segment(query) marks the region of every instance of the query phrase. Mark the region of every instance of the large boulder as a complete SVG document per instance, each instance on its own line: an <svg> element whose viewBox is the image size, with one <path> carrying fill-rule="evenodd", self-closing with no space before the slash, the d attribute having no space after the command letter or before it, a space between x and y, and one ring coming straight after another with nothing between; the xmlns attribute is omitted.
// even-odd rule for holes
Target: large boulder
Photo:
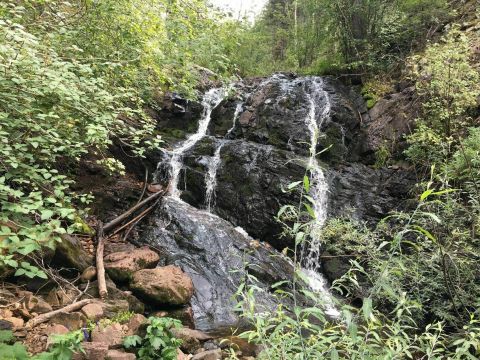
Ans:
<svg viewBox="0 0 480 360"><path fill-rule="evenodd" d="M177 266L167 266L154 269L146 269L135 272L130 283L130 288L141 297L146 299L158 305L173 305L175 306L187 304L193 295L194 290L191 278L186 274Z"/></svg>
<svg viewBox="0 0 480 360"><path fill-rule="evenodd" d="M157 253L151 250L147 246L129 251L111 253L104 258L104 264L106 272L112 279L112 280L121 282L128 281L136 271L148 268L154 268L158 263L160 259Z"/></svg>
<svg viewBox="0 0 480 360"><path fill-rule="evenodd" d="M291 279L294 269L290 260L265 243L260 243L247 235L245 231L214 215L197 209L182 201L169 197L164 199L163 203L154 216L155 222L144 235L143 241L153 244L163 253L162 259L165 264L179 266L191 277L195 291L191 300L194 316L195 328L207 332L212 330L225 329L244 325L234 310L235 303L234 295L245 278L247 271L258 279L258 287L264 291L257 298L257 310L274 309L279 302L272 294L270 286L275 283Z"/></svg>

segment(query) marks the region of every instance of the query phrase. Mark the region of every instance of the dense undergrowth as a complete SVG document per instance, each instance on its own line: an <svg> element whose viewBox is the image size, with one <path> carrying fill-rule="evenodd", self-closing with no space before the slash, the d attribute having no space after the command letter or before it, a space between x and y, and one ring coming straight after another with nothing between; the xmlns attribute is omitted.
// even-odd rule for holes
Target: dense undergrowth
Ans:
<svg viewBox="0 0 480 360"><path fill-rule="evenodd" d="M279 289L276 295L295 299L304 296L311 300L312 307L278 308L275 312L257 307L255 299L262 295L251 275L239 292L239 311L253 323L254 330L243 333L244 337L264 346L263 359L405 359L477 359L480 355L480 271L478 264L480 253L478 230L480 216L479 169L480 164L478 110L480 93L478 60L476 50L480 39L478 30L462 31L454 25L448 27L439 41L427 45L425 50L407 58L409 79L414 83L422 106L414 131L407 137L408 147L403 155L417 171L419 182L411 195L418 198L411 210L392 214L373 228L347 217L332 219L320 230L308 210L309 196L302 197L306 203L289 209L288 218L283 221L286 232L300 243L322 238L327 255L350 260L338 262L342 275L333 284L332 290L344 299L337 305L342 315L335 320L325 314L323 297L302 287L301 261L298 260L293 290ZM391 155L387 152L377 157L385 165ZM301 191L308 196L308 185Z"/></svg>
<svg viewBox="0 0 480 360"><path fill-rule="evenodd" d="M87 194L76 194L70 189L75 180L72 175L82 159L94 160L107 171L123 172L123 164L108 152L115 139L132 157L142 157L148 149L158 148L160 139L155 133L155 123L143 112L146 105L154 106L152 100L166 91L178 91L189 97L196 97L195 89L205 75L204 66L208 66L211 80L218 81L232 74L228 53L232 51L229 30L234 24L207 6L204 1L167 1L113 0L102 1L20 0L0 2L0 181L1 233L0 267L16 268L17 275L46 277L45 273L29 265L28 256L44 247L54 248L64 233L91 232L84 220L86 207L93 199ZM219 40L211 47L213 39Z"/></svg>
<svg viewBox="0 0 480 360"><path fill-rule="evenodd" d="M64 233L91 232L84 219L91 196L72 192L73 170L85 157L98 162L107 171L123 171L123 165L108 153L114 139L122 143L132 156L142 157L148 149L160 146L153 121L143 112L146 105L154 106L154 98L166 91L176 91L193 98L205 75L220 81L236 74L262 75L281 70L318 74L344 73L364 75L364 92L372 107L379 96L388 91L394 73L405 67L402 77L415 84L421 109L414 131L407 137L408 147L403 155L419 173L419 184L413 195L419 200L410 211L394 214L373 228L346 218L332 219L318 232L305 204L301 204L292 227L285 229L300 243L320 235L329 254L347 256L351 260L340 279L333 284L333 291L342 296L341 318L333 321L322 311L322 297L300 287L302 272L297 272L295 292L278 291L278 296L298 297L300 293L311 300L312 307L256 312L255 297L262 296L252 276L239 291L239 308L255 329L242 335L264 346L261 359L403 359L477 359L480 355L480 272L478 264L480 260L480 134L478 104L480 93L478 60L479 28L453 25L442 28L443 23L458 16L458 1L400 0L331 1L327 0L270 1L260 19L253 26L226 18L201 1L81 0L14 0L0 2L0 266L16 269L16 275L47 277L45 273L29 264L28 256L44 247L54 247ZM395 160L387 150L377 153L379 167ZM149 343L150 339L137 339L139 344Z"/></svg>

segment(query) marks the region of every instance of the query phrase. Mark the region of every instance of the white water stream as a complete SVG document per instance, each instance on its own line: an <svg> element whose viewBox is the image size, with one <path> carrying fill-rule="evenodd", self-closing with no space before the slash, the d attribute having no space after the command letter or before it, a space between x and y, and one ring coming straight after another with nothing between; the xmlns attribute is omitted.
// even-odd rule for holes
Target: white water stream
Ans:
<svg viewBox="0 0 480 360"><path fill-rule="evenodd" d="M310 155L308 161L308 168L310 175L310 190L309 194L313 201L312 207L315 215L311 239L308 243L304 243L302 248L303 272L308 279L310 287L321 296L327 314L333 317L338 317L339 313L332 302L333 298L328 289L328 285L321 273L320 255L321 251L321 239L318 235L327 218L328 186L323 170L317 159L317 148L320 129L323 123L330 115L331 105L329 97L323 86L323 80L319 78L311 78L306 84L305 90L309 104L309 110L305 119L310 135ZM169 195L179 200L181 192L178 188L180 174L183 167L183 155L205 136L211 119L212 111L218 106L225 96L225 89L212 89L205 94L202 103L204 110L198 126L197 132L189 137L178 147L171 152L170 165L170 178ZM214 204L215 190L217 182L216 177L218 168L221 162L221 151L227 140L223 138L208 164L208 170L205 177L206 189L206 206L209 213ZM263 82L260 87L266 85L268 81L277 81L286 95L292 87L292 82L278 76L274 76L269 80ZM232 128L227 132L226 137L234 130L237 119L242 110L242 104L238 104L234 115Z"/></svg>
<svg viewBox="0 0 480 360"><path fill-rule="evenodd" d="M180 173L183 167L183 163L182 158L184 153L191 148L204 137L208 128L211 118L212 111L218 106L225 96L225 90L222 88L210 89L203 97L202 104L204 108L203 113L198 125L198 130L184 141L180 146L172 151L170 163L170 183L168 191L170 196L175 198L179 198L181 193L178 187Z"/></svg>
<svg viewBox="0 0 480 360"><path fill-rule="evenodd" d="M320 232L327 218L328 194L328 185L322 168L317 159L317 148L320 129L324 121L330 116L331 106L330 100L327 93L323 88L323 80L320 78L313 78L311 84L311 89L306 89L309 103L309 111L305 120L310 133L310 154L308 162L308 170L310 174L310 188L309 195L313 200L312 207L315 217L311 230L310 241L303 243L302 248L303 271L309 282L310 287L321 296L325 307L326 313L331 316L336 317L340 315L333 303L332 296L329 291L327 282L321 273L321 265L320 261L321 249L321 241ZM318 105L323 98L324 104L320 110Z"/></svg>
<svg viewBox="0 0 480 360"><path fill-rule="evenodd" d="M205 177L206 191L205 198L206 208L208 212L211 212L212 208L215 204L215 191L217 183L216 179L218 168L221 163L221 151L227 140L226 139L222 139L214 154L210 159L208 163L208 170ZM232 133L235 128L237 120L243 108L243 103L237 104L233 118L233 122L232 126L228 131L224 138L227 138Z"/></svg>

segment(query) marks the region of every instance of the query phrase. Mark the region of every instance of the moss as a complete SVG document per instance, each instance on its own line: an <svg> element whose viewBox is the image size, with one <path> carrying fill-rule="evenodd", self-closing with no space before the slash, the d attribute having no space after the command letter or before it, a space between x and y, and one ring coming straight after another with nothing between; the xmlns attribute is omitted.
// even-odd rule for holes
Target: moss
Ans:
<svg viewBox="0 0 480 360"><path fill-rule="evenodd" d="M368 109L369 109L373 108L375 104L376 104L378 100L374 99L369 99L366 101L366 105Z"/></svg>

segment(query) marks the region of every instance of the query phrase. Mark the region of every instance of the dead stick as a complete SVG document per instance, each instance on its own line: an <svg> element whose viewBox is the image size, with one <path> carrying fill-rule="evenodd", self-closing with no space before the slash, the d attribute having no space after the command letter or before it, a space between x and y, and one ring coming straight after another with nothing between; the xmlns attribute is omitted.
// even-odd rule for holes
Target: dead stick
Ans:
<svg viewBox="0 0 480 360"><path fill-rule="evenodd" d="M98 241L97 244L96 259L97 275L99 294L102 300L104 300L108 294L108 291L106 286L105 273L104 263L103 258L105 241L103 235L103 225L100 221L97 233L97 237Z"/></svg>
<svg viewBox="0 0 480 360"><path fill-rule="evenodd" d="M124 226L130 225L129 227L125 233L122 238L122 241L126 241L126 240L133 229L158 203L159 201L158 199L152 206L143 212L142 213L127 224Z"/></svg>
<svg viewBox="0 0 480 360"><path fill-rule="evenodd" d="M142 200L147 188L148 182L148 170L149 169L145 168L145 178L144 185L142 191L142 192L138 201L137 204L139 204Z"/></svg>
<svg viewBox="0 0 480 360"><path fill-rule="evenodd" d="M134 218L125 224L115 230L112 235L114 235L116 234L136 221L143 218L146 215L155 207L157 203L155 203L155 204L151 206L138 215Z"/></svg>
<svg viewBox="0 0 480 360"><path fill-rule="evenodd" d="M28 328L32 328L39 324L43 323L47 321L56 315L60 313L68 313L79 309L95 301L94 299L86 299L66 306L60 309L56 310L46 313L40 315L28 321L25 326Z"/></svg>
<svg viewBox="0 0 480 360"><path fill-rule="evenodd" d="M105 233L111 230L123 221L133 213L148 203L165 194L161 191L156 193L155 193L137 204L124 213L108 223L104 226L103 230Z"/></svg>

